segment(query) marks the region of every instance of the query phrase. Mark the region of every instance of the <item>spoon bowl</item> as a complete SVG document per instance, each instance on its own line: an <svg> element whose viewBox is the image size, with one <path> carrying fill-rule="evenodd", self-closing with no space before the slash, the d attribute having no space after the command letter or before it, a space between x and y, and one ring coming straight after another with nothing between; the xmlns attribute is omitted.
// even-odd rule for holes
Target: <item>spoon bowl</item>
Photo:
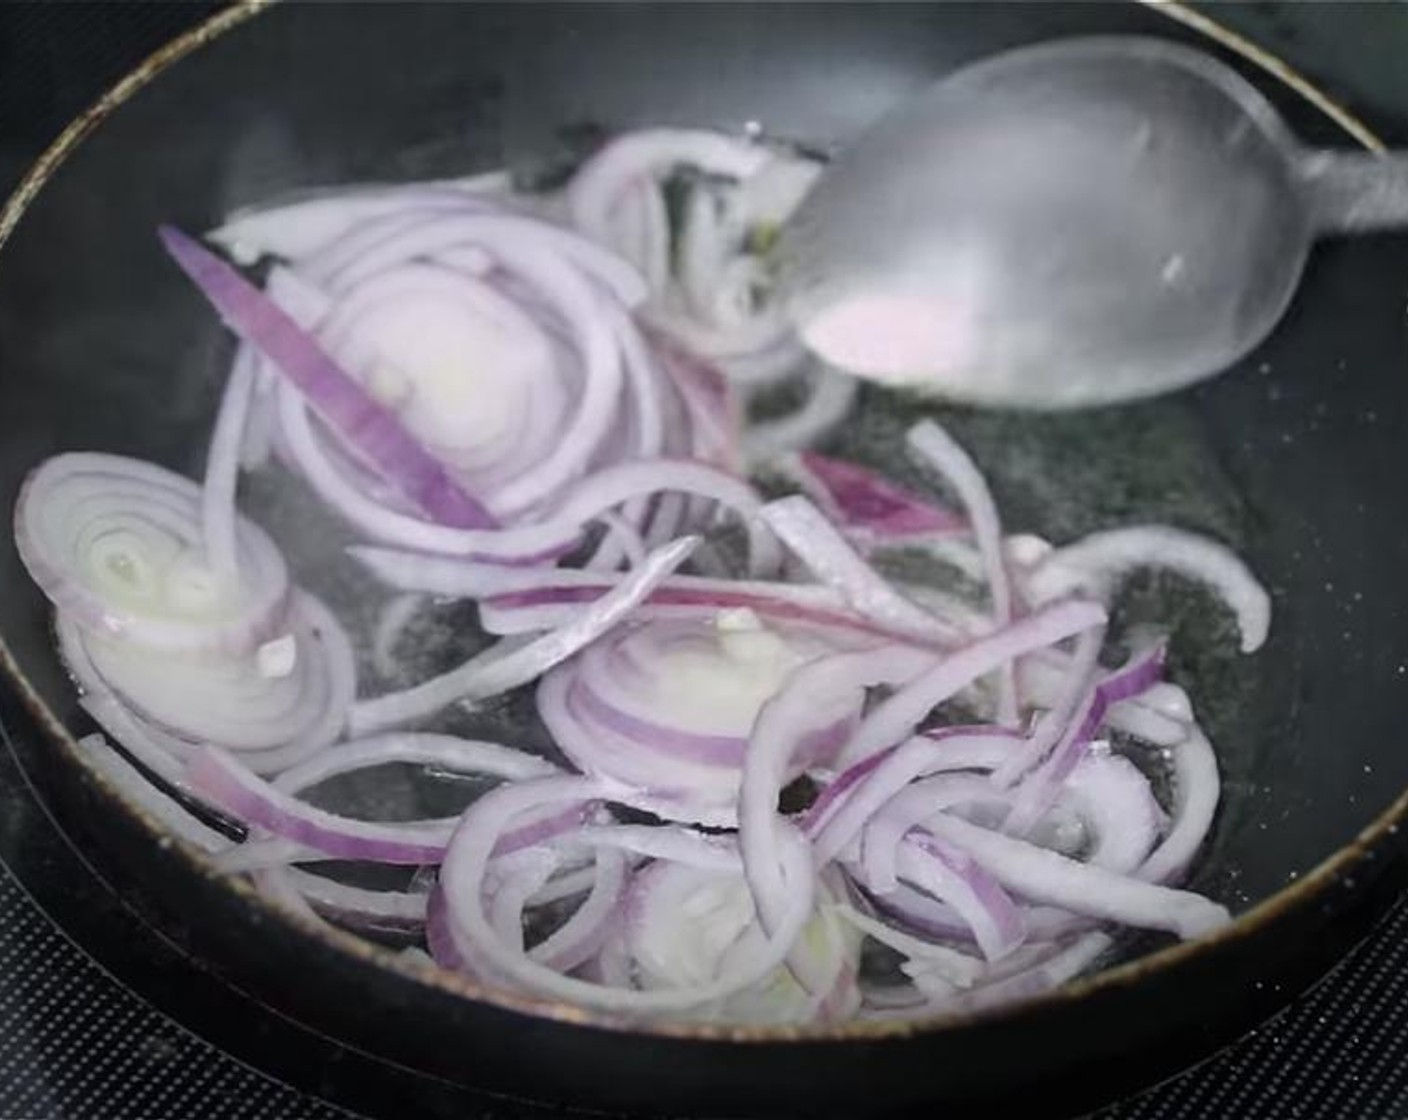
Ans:
<svg viewBox="0 0 1408 1120"><path fill-rule="evenodd" d="M902 382L971 404L1066 409L1124 401L1177 389L1227 368L1269 334L1293 296L1315 235L1392 223L1408 214L1401 166L1394 158L1311 152L1301 146L1266 99L1240 75L1203 52L1160 39L1103 37L1060 40L1007 52L962 69L883 119L830 165L782 235L782 276L788 305L810 347L835 364L878 379Z"/></svg>

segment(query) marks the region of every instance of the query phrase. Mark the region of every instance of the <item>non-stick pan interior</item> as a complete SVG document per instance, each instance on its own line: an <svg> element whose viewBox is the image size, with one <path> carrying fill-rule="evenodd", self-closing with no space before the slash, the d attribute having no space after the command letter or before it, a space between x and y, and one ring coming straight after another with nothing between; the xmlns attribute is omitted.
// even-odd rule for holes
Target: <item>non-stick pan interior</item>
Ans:
<svg viewBox="0 0 1408 1120"><path fill-rule="evenodd" d="M1098 31L1190 35L1152 12L1109 5L497 5L281 6L244 24L170 70L100 126L42 190L0 256L0 504L11 505L25 470L57 450L88 449L133 454L197 473L231 347L212 317L161 254L152 231L161 220L203 230L232 208L323 184L459 175L506 165L532 178L557 174L605 131L649 124L749 126L823 149L846 139L893 102L963 61L1021 42ZM1159 520L1210 533L1238 549L1270 588L1277 604L1270 644L1252 659L1238 656L1232 621L1210 597L1171 580L1142 582L1125 599L1127 618L1175 618L1173 675L1188 687L1221 754L1226 792L1214 835L1194 882L1238 910L1275 892L1352 837L1408 785L1402 730L1408 702L1408 503L1402 329L1408 241L1388 237L1319 248L1289 319L1262 349L1218 383L1149 404L1053 417L961 411L872 391L833 449L905 474L899 434L917 414L941 415L989 473L1010 529L1066 540L1098 527ZM248 505L291 551L296 569L366 632L380 595L341 555L348 538L286 475L269 472L247 485ZM0 547L0 632L43 700L73 729L87 728L54 654L46 605L25 577L8 537ZM380 680L364 656L364 689L408 681L467 638L472 613L430 613L403 647L396 681ZM1346 143L1327 119L1264 76L1257 78L1308 141ZM533 735L513 705L450 725L474 731ZM394 799L409 813L431 794L394 776L374 796Z"/></svg>

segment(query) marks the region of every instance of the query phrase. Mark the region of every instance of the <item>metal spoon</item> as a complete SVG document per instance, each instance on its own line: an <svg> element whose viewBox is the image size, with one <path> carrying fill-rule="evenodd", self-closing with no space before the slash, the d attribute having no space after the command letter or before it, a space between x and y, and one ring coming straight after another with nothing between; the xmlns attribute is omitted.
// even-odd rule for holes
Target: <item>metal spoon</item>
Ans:
<svg viewBox="0 0 1408 1120"><path fill-rule="evenodd" d="M1292 297L1314 237L1408 224L1408 155L1311 151L1300 144L1267 100L1242 77L1208 55L1163 40L1083 37L1014 50L960 70L883 119L830 165L785 230L781 245L783 296L809 347L843 368L978 404L1062 409L1145 397L1189 384L1225 369L1270 333Z"/></svg>

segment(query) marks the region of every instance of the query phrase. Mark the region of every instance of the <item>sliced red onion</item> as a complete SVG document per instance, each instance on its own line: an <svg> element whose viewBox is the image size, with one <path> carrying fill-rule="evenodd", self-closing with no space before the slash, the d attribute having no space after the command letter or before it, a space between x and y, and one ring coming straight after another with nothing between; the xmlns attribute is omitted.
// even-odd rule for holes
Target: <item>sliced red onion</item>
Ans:
<svg viewBox="0 0 1408 1120"><path fill-rule="evenodd" d="M617 255L557 223L481 197L467 200L460 206L439 212L413 212L359 226L342 240L302 262L309 276L317 283L332 286L356 283L404 262L429 259L476 274L488 272L497 261L506 264L518 260L520 251L555 259L567 265L623 307L633 309L646 298L646 288L638 271ZM464 265L467 250L474 262L470 268Z"/></svg>
<svg viewBox="0 0 1408 1120"><path fill-rule="evenodd" d="M963 637L962 633L907 599L882 578L851 546L836 528L806 498L795 496L768 503L762 510L762 517L792 551L822 582L838 591L859 615L879 625L933 644L953 644Z"/></svg>
<svg viewBox="0 0 1408 1120"><path fill-rule="evenodd" d="M339 467L319 441L311 419L295 391L282 385L276 394L281 433L300 470L317 494L355 527L372 538L415 549L495 559L501 562L539 563L558 558L577 546L583 524L555 522L518 527L508 530L471 530L436 524L388 505L381 499L364 492L360 484Z"/></svg>
<svg viewBox="0 0 1408 1120"><path fill-rule="evenodd" d="M770 158L768 151L758 145L706 130L638 130L612 141L581 168L568 187L568 199L574 225L601 244L616 245L624 209L621 203L638 199L621 197L621 191L641 182L662 178L680 166L691 166L739 180L758 173ZM664 277L670 269L664 258L669 246L663 238L656 246L662 260L632 260L647 276Z"/></svg>
<svg viewBox="0 0 1408 1120"><path fill-rule="evenodd" d="M655 320L700 352L719 358L737 376L752 372L752 359L790 340L790 328L777 309L759 303L757 291L767 284L767 275L747 244L752 229L780 224L796 205L817 169L811 162L784 156L754 142L705 131L656 129L630 133L612 142L584 165L567 189L572 222L587 235L629 257L647 278L653 295L648 310ZM683 168L706 172L712 180L691 182L682 225L672 237L662 191L664 182ZM799 355L794 341L788 364L796 365Z"/></svg>
<svg viewBox="0 0 1408 1120"><path fill-rule="evenodd" d="M427 946L434 961L439 967L473 975L475 971L471 966L466 956L461 950L450 924L448 909L442 888L437 885L430 892L427 902L426 935Z"/></svg>
<svg viewBox="0 0 1408 1120"><path fill-rule="evenodd" d="M164 653L244 654L277 634L289 593L288 575L281 554L261 529L241 518L234 523L234 543L240 578L233 586L216 573L206 552L201 516L202 492L189 480L149 463L106 454L70 453L51 458L25 478L15 510L15 544L30 575L63 615L88 631Z"/></svg>
<svg viewBox="0 0 1408 1120"><path fill-rule="evenodd" d="M1048 606L958 650L943 659L922 676L904 685L867 715L842 754L842 762L850 764L905 739L931 710L982 676L1039 649L1047 647L1105 623L1105 611L1096 604L1068 599Z"/></svg>
<svg viewBox="0 0 1408 1120"><path fill-rule="evenodd" d="M257 772L275 772L327 746L341 736L356 686L353 654L346 634L324 605L300 591L286 622L296 650L294 669L282 678L261 673L258 653L238 657L183 657L155 653L83 632L61 615L57 623L61 652L96 716L110 733L147 764L156 752L179 760L205 744L240 752Z"/></svg>
<svg viewBox="0 0 1408 1120"><path fill-rule="evenodd" d="M955 985L968 988L983 975L983 962L954 948L922 940L846 905L838 907L838 914L862 932L911 959L921 961L935 968Z"/></svg>
<svg viewBox="0 0 1408 1120"><path fill-rule="evenodd" d="M1148 780L1132 762L1118 755L1087 755L1073 769L1061 794L1061 803L1073 805L1094 840L1084 861L1124 874L1133 874L1146 864L1161 832L1162 813ZM1156 877L1148 876L1150 881L1159 881Z"/></svg>
<svg viewBox="0 0 1408 1120"><path fill-rule="evenodd" d="M1172 824L1163 839L1137 871L1138 877L1150 882L1163 883L1175 880L1185 872L1206 836L1213 820L1220 795L1220 784L1216 760L1211 745L1201 731L1193 726L1184 742L1170 749L1174 774L1174 807Z"/></svg>
<svg viewBox="0 0 1408 1120"><path fill-rule="evenodd" d="M1241 635L1241 650L1249 654L1264 644L1270 626L1270 598L1247 566L1226 547L1207 538L1163 525L1147 525L1094 533L1047 556L1026 580L1030 595L1042 601L1081 589L1107 600L1113 595L1119 580L1136 568L1160 568L1211 587L1236 615Z"/></svg>
<svg viewBox="0 0 1408 1120"><path fill-rule="evenodd" d="M993 773L994 783L1005 790L1030 769L1047 757L1074 725L1078 726L1087 713L1099 667L1098 658L1106 634L1102 627L1079 635L1054 696L1044 706L1048 709L1037 724L1024 750L1013 752ZM1038 661L1035 657L1025 658L1023 664Z"/></svg>
<svg viewBox="0 0 1408 1120"><path fill-rule="evenodd" d="M730 827L735 823L736 771L730 768L703 766L664 755L588 720L571 702L573 676L561 668L548 673L538 687L537 711L555 740L576 765L593 774L608 776L645 792L633 798L634 806L671 821L686 821L714 827Z"/></svg>
<svg viewBox="0 0 1408 1120"><path fill-rule="evenodd" d="M589 892L598 880L598 873L595 861L584 866L562 871L529 899L529 905L540 906L578 897Z"/></svg>
<svg viewBox="0 0 1408 1120"><path fill-rule="evenodd" d="M577 544L585 526L605 512L640 498L671 491L700 496L738 511L748 531L751 565L757 574L770 575L780 564L780 551L770 533L753 521L762 504L747 484L704 463L679 461L635 461L601 469L583 479L564 495L559 506L541 521L492 532L462 530L432 525L385 508L361 493L324 460L328 476L309 476L315 487L353 521L377 538L419 551L445 553L506 563L535 563L560 556ZM312 436L304 419L285 413L286 429L297 442ZM317 463L316 454L304 466Z"/></svg>
<svg viewBox="0 0 1408 1120"><path fill-rule="evenodd" d="M750 611L729 611L682 623L646 622L622 628L549 674L539 686L539 712L560 748L583 771L640 787L665 802L658 810L671 817L730 824L748 738L759 708L797 666L835 651L838 646L815 632L768 624ZM851 712L803 736L786 768L793 777L831 756L851 728Z"/></svg>
<svg viewBox="0 0 1408 1120"><path fill-rule="evenodd" d="M1024 916L1011 897L988 871L962 851L921 835L915 839L902 841L898 848L898 871L901 876L933 897L949 904L972 935L987 961L998 961L1016 950L1027 933Z"/></svg>
<svg viewBox="0 0 1408 1120"><path fill-rule="evenodd" d="M1113 939L1103 932L1091 932L1080 935L1067 943L1044 946L1034 962L1021 970L999 977L953 999L942 1001L941 1007L951 1010L967 1009L974 1010L1029 999L1058 987L1093 965L1113 944ZM930 1006L927 1011L938 1011L940 1007Z"/></svg>
<svg viewBox="0 0 1408 1120"><path fill-rule="evenodd" d="M1126 875L1140 868L1158 836L1161 815L1146 778L1126 759L1108 755L1085 758L1074 772L1057 808L1072 811L1079 839L1089 847L1084 861ZM964 815L978 809L986 819L1001 820L1010 807L1010 794L999 792L978 775L947 775L916 783L890 800L865 826L861 882L881 907L891 907L890 897L898 891L902 862L907 858L911 882L926 889L933 898L953 901L949 894L914 876L915 855L904 856L906 835L922 823L946 811ZM990 959L996 955L983 940L983 923L992 923L991 912L966 912L955 904L948 912L900 903L894 906L919 926L947 936L960 936L972 929ZM1028 930L1029 936L1052 936L1080 925L1031 912L1039 931ZM1056 848L1055 837L1041 841L1043 847Z"/></svg>
<svg viewBox="0 0 1408 1120"><path fill-rule="evenodd" d="M79 692L79 705L109 737L122 745L122 749L165 784L187 796L196 797L185 783L182 756L171 751L157 739L156 734L139 721L111 691L102 684L76 642L71 650L63 647L64 630L61 622L58 628L61 657L74 679Z"/></svg>
<svg viewBox="0 0 1408 1120"><path fill-rule="evenodd" d="M624 263L567 230L480 204L417 214L413 203L407 214L376 219L300 263L300 269L329 292L332 310L318 326L319 337L352 374L386 399L418 438L502 518L526 527L580 474L615 461L688 453L731 466L737 413L706 407L699 393L698 364L648 348L626 310L638 295L639 281ZM331 504L376 538L413 546L497 556L496 543L429 532L403 509L389 508L361 480L345 478L319 436L290 412L287 400L281 414L296 465ZM493 389L488 408L480 382Z"/></svg>
<svg viewBox="0 0 1408 1120"><path fill-rule="evenodd" d="M207 749L197 754L187 766L187 780L200 794L246 823L338 859L417 865L440 862L451 829L443 827L433 831L419 824L396 825L361 821L332 814L273 789L223 752Z"/></svg>
<svg viewBox="0 0 1408 1120"><path fill-rule="evenodd" d="M648 331L645 336L662 368L678 391L689 418L692 457L735 473L741 473L743 465L739 451L740 431L743 419L739 398L719 367L660 332Z"/></svg>
<svg viewBox="0 0 1408 1120"><path fill-rule="evenodd" d="M566 922L531 950L531 957L562 973L571 972L597 954L611 930L626 899L629 866L625 856L610 849L598 852L595 867L595 877L590 891ZM528 902L542 895L541 888Z"/></svg>
<svg viewBox="0 0 1408 1120"><path fill-rule="evenodd" d="M145 810L171 833L202 851L213 854L232 848L236 843L224 834L203 824L172 796L157 787L151 779L108 743L102 734L94 733L78 740L85 759L100 771L122 795Z"/></svg>
<svg viewBox="0 0 1408 1120"><path fill-rule="evenodd" d="M494 606L501 610L559 604L574 606L592 602L621 582L622 574L573 569L509 567L458 558L369 546L353 546L348 552L384 583L393 588L453 598L494 599ZM719 609L746 607L762 613L782 613L792 606L819 609L821 618L844 622L845 603L838 594L822 586L737 579L717 579L677 574L664 581L652 596L678 592L674 597L675 605L713 607Z"/></svg>
<svg viewBox="0 0 1408 1120"><path fill-rule="evenodd" d="M1033 901L1048 903L1095 917L1141 928L1164 930L1185 938L1197 937L1229 922L1227 909L1197 894L1152 885L1064 857L1059 854L948 815L940 815L928 822L927 829L972 857L1007 888Z"/></svg>
<svg viewBox="0 0 1408 1120"><path fill-rule="evenodd" d="M282 885L296 892L316 913L350 924L372 924L382 928L388 927L416 929L426 924L427 896L426 892L373 890L357 887L293 867L270 868L258 874L261 887L267 887L271 878L280 880Z"/></svg>
<svg viewBox="0 0 1408 1120"><path fill-rule="evenodd" d="M1174 685L1164 683L1153 686L1148 692L1111 706L1106 717L1108 726L1145 742L1162 747L1172 746L1185 738L1192 715L1184 703L1186 695ZM1064 699L1073 696L1077 703L1084 695L1083 684L1071 691L1070 673L1073 667L1065 657L1055 651L1044 651L1022 659L1018 668L1018 676L1024 696L1034 705L1052 712L1061 707ZM1010 777L1005 776L1000 784L1010 784L1029 763L1027 758L1013 757ZM1047 728L1037 727L1048 743L1065 728L1065 723L1053 719Z"/></svg>
<svg viewBox="0 0 1408 1120"><path fill-rule="evenodd" d="M498 205L509 197L511 185L506 171L493 171L479 176L420 184L326 189L274 204L245 208L227 216L222 225L208 234L206 239L224 248L241 265L250 266L266 255L294 259L313 255L337 243L368 222L405 213L411 207L423 210L458 209L475 203L477 195L492 197Z"/></svg>
<svg viewBox="0 0 1408 1120"><path fill-rule="evenodd" d="M635 271L611 251L538 217L551 208L435 184L299 202L241 219L222 234L242 252L281 254L261 295L194 243L167 231L173 253L274 361L242 345L215 424L203 491L152 468L110 470L94 455L60 478L78 512L38 524L40 563L73 553L90 566L60 580L72 603L110 607L90 587L92 541L128 572L134 523L163 580L175 556L200 578L173 581L181 612L124 603L120 626L60 603L59 638L88 710L161 780L244 821L250 837L237 847L211 832L99 738L85 745L120 787L304 919L399 933L421 929L438 962L492 983L621 1015L788 1022L851 1016L860 1009L859 944L866 935L902 954L905 983L867 996L866 1014L908 1016L1019 999L1063 982L1107 951L1111 921L1195 936L1228 919L1216 903L1162 885L1185 870L1208 832L1219 794L1215 758L1181 689L1158 682L1159 656L1146 652L1112 674L1098 670L1105 612L1060 590L1108 598L1120 573L1171 543L1175 570L1215 585L1238 611L1245 644L1264 638L1268 603L1247 572L1207 543L1161 528L1095 536L1061 551L1034 537L1003 538L991 495L966 454L932 423L914 428L910 443L956 490L973 528L941 507L855 465L804 454L799 469L824 514L800 497L767 506L738 478L737 399L718 369L754 388L806 369L798 340L769 297L763 242L808 186L814 164L710 133L657 133L609 147L572 185L580 220L648 275L647 333L631 315L647 292ZM484 629L513 637L444 677L356 706L357 727L385 727L537 680L542 722L586 775L564 775L535 754L429 733L384 734L338 745L354 690L350 644L324 607L290 587L234 513L238 469L270 445L367 538L399 546L353 550L380 580L405 594L476 599ZM506 779L456 820L367 821L319 809L298 795L337 774L395 763ZM731 511L742 516L754 573L780 571L783 543L822 578L807 585L674 575L695 541L676 538ZM991 606L882 580L861 553L892 543L918 544L991 586ZM295 866L342 859L443 866L434 891L366 891ZM1174 775L1170 818L1137 767L1093 740L1108 725L1163 748ZM819 394L760 439L789 440L837 420L855 387L812 368ZM797 821L778 812L782 788L805 771L824 788ZM440 481L479 502L493 525L434 510ZM737 833L614 823L604 804ZM665 207L663 180L717 158L708 178L682 178L683 209ZM915 729L963 705L995 723ZM552 904L556 931L533 946L525 914ZM397 600L384 612L378 645L402 628L414 600ZM730 576L727 547L700 549L695 571ZM583 571L546 567L591 541ZM102 503L115 488L123 514L105 522Z"/></svg>
<svg viewBox="0 0 1408 1120"><path fill-rule="evenodd" d="M795 208L820 168L817 162L746 140L701 131L647 130L618 138L585 164L569 188L569 205L578 228L632 260L647 277L652 296L644 312L662 331L717 363L735 383L752 388L795 375L804 379L804 400L796 412L756 426L748 438L747 457L755 462L802 447L826 434L846 417L857 389L853 378L821 366L806 353L772 293L775 277L766 261L767 243ZM667 179L685 192L673 229L663 192ZM707 177L680 176L681 171L703 171Z"/></svg>
<svg viewBox="0 0 1408 1120"><path fill-rule="evenodd" d="M359 456L410 501L438 523L464 528L492 527L495 521L480 504L463 491L406 431L392 413L381 407L356 380L343 371L282 309L225 262L173 227L165 226L158 231L167 250L235 332L271 360L327 422L354 448Z"/></svg>
<svg viewBox="0 0 1408 1120"><path fill-rule="evenodd" d="M565 842L569 845L579 843L590 848L610 848L653 860L660 860L702 870L737 872L741 869L741 861L735 844L726 838L714 836L674 825L651 826L617 825L595 825L585 828Z"/></svg>
<svg viewBox="0 0 1408 1120"><path fill-rule="evenodd" d="M901 880L893 891L883 895L875 894L867 895L877 912L901 927L942 941L961 944L973 939L972 928L952 906ZM1097 924L1096 920L1055 907L1022 904L1020 908L1027 937L1027 945L1002 959L1005 965L1022 956L1032 943L1051 940L1090 930Z"/></svg>
<svg viewBox="0 0 1408 1120"><path fill-rule="evenodd" d="M752 487L727 473L703 463L687 461L656 460L620 464L602 469L585 479L566 495L552 515L554 521L584 525L600 513L638 497L669 492L675 492L704 498L737 512L748 535L750 568L753 576L768 576L777 571L781 563L781 550L775 539L757 520L763 506Z"/></svg>
<svg viewBox="0 0 1408 1120"><path fill-rule="evenodd" d="M708 984L734 961L762 955L765 937L756 920L752 900L739 868L716 871L673 862L653 865L637 875L628 906L625 941L640 983L647 990L671 990L683 984L701 987ZM796 945L806 958L805 967L794 966L812 976L817 990L800 983L786 966L696 1014L707 1018L751 1022L791 1022L810 1018L815 1004L857 971L859 939L841 927L834 903L823 888L817 899L817 911L801 934Z"/></svg>
<svg viewBox="0 0 1408 1120"><path fill-rule="evenodd" d="M455 819L387 823L363 821L322 810L258 778L227 753L208 748L195 755L186 767L186 779L193 790L247 824L331 859L417 865L439 863L456 823ZM581 805L526 820L501 836L499 854L505 855L540 844L579 825L584 811ZM412 746L404 752L410 759L444 754L443 750L418 751ZM470 744L466 747L481 759L490 744ZM248 861L226 862L226 870L244 869ZM390 753L378 743L374 757L385 757ZM368 750L352 769L366 765ZM273 853L288 858L294 850ZM300 784L307 777L306 773L295 777Z"/></svg>
<svg viewBox="0 0 1408 1120"><path fill-rule="evenodd" d="M734 591L686 582L688 577L674 577L646 598L636 614L641 621L710 621L721 611L748 610L777 623L815 629L832 635L838 645L887 644L906 641L903 637L854 615L826 588L736 581ZM579 614L583 605L597 602L605 591L586 585L498 593L480 602L481 625L492 634L518 634L557 627Z"/></svg>
<svg viewBox="0 0 1408 1120"><path fill-rule="evenodd" d="M284 771L272 782L275 788L288 793L299 793L332 777L390 763L414 764L458 774L495 776L507 780L522 780L559 773L558 768L544 758L496 743L465 739L449 735L421 732L397 732L363 738L320 753Z"/></svg>
<svg viewBox="0 0 1408 1120"><path fill-rule="evenodd" d="M202 496L202 531L207 557L217 580L224 586L232 588L238 586L239 563L237 538L239 530L236 494L245 427L255 389L255 374L252 363L237 361L232 369L224 392L209 446Z"/></svg>
<svg viewBox="0 0 1408 1120"><path fill-rule="evenodd" d="M888 646L875 650L841 653L809 663L793 673L786 686L763 706L754 725L745 760L738 801L739 842L746 876L765 929L774 929L781 920L781 903L788 896L777 856L779 839L788 827L778 812L778 800L799 743L807 736L861 709L867 688L898 684L919 676L936 661L936 654L900 646Z"/></svg>
<svg viewBox="0 0 1408 1120"><path fill-rule="evenodd" d="M967 514L983 561L995 624L1000 627L1012 620L1014 605L1010 581L1003 552L1001 522L993 498L984 478L965 450L933 420L925 420L911 428L906 437L909 447L938 473L955 490ZM1016 721L1018 704L1013 673L1009 668L1002 673L999 701L999 720L1010 725Z"/></svg>
<svg viewBox="0 0 1408 1120"><path fill-rule="evenodd" d="M827 457L813 451L803 451L788 463L788 471L800 484L807 495L852 542L863 548L878 544L889 545L965 533L969 527L962 517L931 499L914 494L877 473L852 463Z"/></svg>
<svg viewBox="0 0 1408 1120"><path fill-rule="evenodd" d="M1159 645L1133 656L1122 669L1107 674L1091 688L1076 709L1064 733L1054 746L1050 754L1022 784L1004 828L1014 835L1024 835L1050 805L1100 727L1111 705L1138 695L1159 681L1163 668L1163 646Z"/></svg>
<svg viewBox="0 0 1408 1120"><path fill-rule="evenodd" d="M884 753L869 756L848 769L833 784L844 788L842 796L825 800L822 813L812 806L808 830L813 840L815 856L822 864L836 858L860 834L865 825L910 783L921 777L953 770L979 769L990 770L1022 745L1023 739L1000 727L943 728L942 739L926 736L915 737ZM941 800L934 805L935 811L945 806Z"/></svg>
<svg viewBox="0 0 1408 1120"><path fill-rule="evenodd" d="M563 975L535 961L498 938L483 909L482 885L498 835L520 813L541 805L612 797L617 788L600 780L581 778L550 778L503 787L478 800L465 814L446 854L441 877L451 924L465 941L471 943L496 975L535 994L625 1014L646 1014L690 1009L739 992L773 972L783 961L812 916L814 881L805 843L796 833L784 833L779 853L785 892L780 898L782 917L773 934L707 983L643 992L608 987Z"/></svg>
<svg viewBox="0 0 1408 1120"><path fill-rule="evenodd" d="M646 596L684 560L698 540L688 536L657 550L620 584L564 626L507 653L495 648L446 673L411 689L360 702L353 708L350 724L355 734L364 734L427 716L454 702L488 698L530 682L605 633L630 613Z"/></svg>
<svg viewBox="0 0 1408 1120"><path fill-rule="evenodd" d="M492 875L485 884L485 908L491 924L498 938L519 952L524 952L526 947L524 913L528 898L541 889L551 878L560 863L559 854L547 848L530 848L495 861Z"/></svg>

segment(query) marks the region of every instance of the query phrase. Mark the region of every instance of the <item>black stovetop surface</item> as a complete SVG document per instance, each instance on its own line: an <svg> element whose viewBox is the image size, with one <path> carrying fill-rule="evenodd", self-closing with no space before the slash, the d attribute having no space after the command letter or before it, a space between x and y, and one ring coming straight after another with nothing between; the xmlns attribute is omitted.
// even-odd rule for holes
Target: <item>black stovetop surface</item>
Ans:
<svg viewBox="0 0 1408 1120"><path fill-rule="evenodd" d="M9 692L0 686L0 1042L0 1120L185 1120L323 1120L353 1116L410 1116L409 1101L423 1101L423 1114L474 1120L543 1120L568 1113L429 1089L419 1079L294 1025L218 980L129 909L57 827L8 748L9 736L35 733ZM1099 1120L1209 1120L1226 1117L1326 1120L1408 1120L1408 908L1407 902L1321 985L1259 1031L1200 1067L1099 1115ZM0 195L70 117L144 55L215 7L205 3L10 3L0 3Z"/></svg>

